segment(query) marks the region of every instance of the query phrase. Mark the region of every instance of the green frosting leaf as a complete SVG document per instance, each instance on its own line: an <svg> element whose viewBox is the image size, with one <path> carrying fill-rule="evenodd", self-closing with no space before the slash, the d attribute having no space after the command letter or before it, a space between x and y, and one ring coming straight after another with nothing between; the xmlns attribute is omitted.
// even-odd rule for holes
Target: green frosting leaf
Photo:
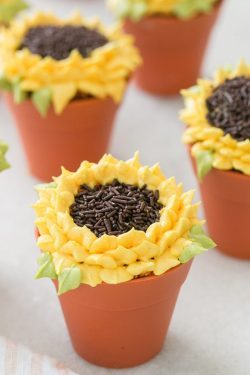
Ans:
<svg viewBox="0 0 250 375"><path fill-rule="evenodd" d="M28 8L28 6L24 1L20 0L12 0L7 3L0 4L0 22L3 22L8 23L21 11L27 8Z"/></svg>
<svg viewBox="0 0 250 375"><path fill-rule="evenodd" d="M183 251L179 258L179 260L181 263L185 263L187 262L197 255L198 255L207 250L202 247L202 246L197 243L193 243L189 245L183 250Z"/></svg>
<svg viewBox="0 0 250 375"><path fill-rule="evenodd" d="M46 189L53 189L57 187L57 184L54 180L53 182L40 184L36 185L35 189L36 188L37 189L41 188Z"/></svg>
<svg viewBox="0 0 250 375"><path fill-rule="evenodd" d="M0 142L0 172L4 170L9 168L10 166L10 165L7 161L5 157L5 155L8 149L8 145L1 141Z"/></svg>
<svg viewBox="0 0 250 375"><path fill-rule="evenodd" d="M13 87L13 94L15 103L18 104L22 103L27 97L27 92L21 89L20 80L18 80L13 84L12 89Z"/></svg>
<svg viewBox="0 0 250 375"><path fill-rule="evenodd" d="M37 263L38 261L39 268L35 276L36 279L42 278L46 278L47 277L53 279L57 279L57 275L55 269L52 256L50 253L43 253L38 259Z"/></svg>
<svg viewBox="0 0 250 375"><path fill-rule="evenodd" d="M205 13L210 12L214 5L217 0L180 0L175 6L173 10L173 13L178 17L184 19L192 18L193 17L200 13Z"/></svg>
<svg viewBox="0 0 250 375"><path fill-rule="evenodd" d="M79 287L81 283L81 280L82 276L81 271L79 267L74 267L70 268L65 268L58 278L59 284L58 290L58 294L60 295L66 292Z"/></svg>
<svg viewBox="0 0 250 375"><path fill-rule="evenodd" d="M147 10L147 1L145 0L120 0L115 2L115 5L112 6L117 16L122 19L128 17L135 21L139 20L146 14Z"/></svg>
<svg viewBox="0 0 250 375"><path fill-rule="evenodd" d="M189 232L190 238L193 242L185 248L179 258L179 259L181 263L185 263L187 262L197 255L198 255L206 251L215 247L216 245L213 240L208 237L205 233L204 230L201 225L194 225L190 230Z"/></svg>
<svg viewBox="0 0 250 375"><path fill-rule="evenodd" d="M208 173L212 168L213 164L213 159L214 157L212 152L210 151L200 151L196 156L197 173L198 175L199 180L202 181L203 179Z"/></svg>
<svg viewBox="0 0 250 375"><path fill-rule="evenodd" d="M32 94L32 99L33 103L41 115L43 117L47 116L46 115L51 102L52 97L52 93L50 89L48 88L43 88L37 91Z"/></svg>
<svg viewBox="0 0 250 375"><path fill-rule="evenodd" d="M1 77L0 80L0 89L6 91L10 91L12 90L12 86L11 84L5 77Z"/></svg>

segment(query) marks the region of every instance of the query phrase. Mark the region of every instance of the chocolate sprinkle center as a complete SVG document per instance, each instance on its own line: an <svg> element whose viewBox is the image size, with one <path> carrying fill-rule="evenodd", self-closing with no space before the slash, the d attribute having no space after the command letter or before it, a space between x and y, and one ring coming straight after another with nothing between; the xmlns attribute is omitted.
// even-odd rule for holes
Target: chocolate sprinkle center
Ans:
<svg viewBox="0 0 250 375"><path fill-rule="evenodd" d="M206 103L208 110L207 119L210 124L223 130L225 134L229 134L238 141L242 141L250 139L250 78L243 76L232 79L228 79L214 90L213 95L207 99Z"/></svg>
<svg viewBox="0 0 250 375"><path fill-rule="evenodd" d="M136 186L125 184L114 180L111 184L103 185L96 185L93 189L86 185L82 185L78 193L75 197L75 201L70 208L70 214L76 225L82 227L85 225L94 232L98 238L104 234L117 236L127 232L133 228L144 231L152 224L160 220L160 211L164 205L158 202L159 196L159 190L154 191L148 190L146 185L140 188Z"/></svg>
<svg viewBox="0 0 250 375"><path fill-rule="evenodd" d="M49 56L57 60L62 60L67 58L73 50L78 50L83 57L88 57L92 51L108 43L108 39L96 30L81 26L73 26L69 25L65 26L39 26L30 28L24 37L19 49L27 48L31 53L39 55L43 57Z"/></svg>

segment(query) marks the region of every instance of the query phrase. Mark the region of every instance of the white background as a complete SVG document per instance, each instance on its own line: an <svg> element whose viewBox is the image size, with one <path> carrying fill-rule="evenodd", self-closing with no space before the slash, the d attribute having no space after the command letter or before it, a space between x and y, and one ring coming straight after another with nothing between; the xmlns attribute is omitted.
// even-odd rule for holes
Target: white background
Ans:
<svg viewBox="0 0 250 375"><path fill-rule="evenodd" d="M48 354L59 359L72 369L83 375L95 374L100 375L113 374L134 375L250 375L250 263L227 258L216 251L212 251L197 258L194 263L188 279L182 290L164 349L161 354L149 363L137 368L122 371L97 368L80 359L73 351L62 316L54 289L49 280L34 281L33 277L36 270L36 258L38 253L33 234L34 215L30 205L37 199L33 187L38 182L28 174L24 157L11 116L0 98L0 136L10 144L8 158L12 165L11 169L0 175L0 239L0 335L5 335L16 341L27 345L35 351ZM116 157L124 159L131 157L136 149L140 150L142 162L151 165L159 160L167 176L175 175L178 181L183 181L186 189L196 186L184 148L180 142L183 127L178 118L178 112L182 105L181 99L176 97L166 99L153 97L141 92L132 85L129 90L117 119L110 150ZM226 0L218 25L215 29L205 61L203 75L210 76L216 67L221 64L236 63L241 56L250 62L249 33L250 0ZM108 22L113 18L104 9L104 0L29 0L38 8L51 9L64 16L76 8L88 15L98 15Z"/></svg>

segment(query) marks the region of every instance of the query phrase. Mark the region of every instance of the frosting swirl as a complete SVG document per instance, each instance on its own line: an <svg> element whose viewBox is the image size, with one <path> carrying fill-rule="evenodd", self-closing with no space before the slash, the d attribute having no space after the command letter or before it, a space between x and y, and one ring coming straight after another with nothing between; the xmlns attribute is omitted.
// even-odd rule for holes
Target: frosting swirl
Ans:
<svg viewBox="0 0 250 375"><path fill-rule="evenodd" d="M136 21L140 19L145 16L156 15L162 14L161 15L171 16L172 15L184 19L192 18L201 13L206 13L210 11L218 0L108 0L108 5L113 12L120 18L124 18L128 17Z"/></svg>
<svg viewBox="0 0 250 375"><path fill-rule="evenodd" d="M197 86L191 88L181 92L185 99L185 108L181 113L181 119L187 126L183 139L184 143L192 145L191 151L193 156L197 159L204 157L208 157L210 152L210 161L211 167L223 170L238 170L246 175L250 175L250 140L238 141L229 134L225 134L222 129L213 126L209 123L207 118L208 110L206 103L207 99L212 95L215 88L224 83L227 79L231 79L242 76L250 77L250 67L242 60L235 69L222 68L217 71L213 80L203 79L198 80Z"/></svg>
<svg viewBox="0 0 250 375"><path fill-rule="evenodd" d="M57 277L60 283L61 274L74 271L77 275L77 286L82 283L95 286L103 282L115 284L131 280L135 277L142 276L152 273L156 275L161 275L169 269L189 260L195 255L213 247L214 243L203 234L200 226L202 222L196 217L199 204L192 204L194 191L183 192L182 185L177 185L174 178L165 178L158 164L150 168L140 164L137 153L132 160L120 161L110 155L106 155L96 164L84 161L76 172L70 172L62 168L62 175L57 177L52 185L38 187L39 199L34 206L37 218L35 222L40 234L37 243L40 249L47 254L46 265L53 268L49 273L42 268L42 276ZM81 227L77 226L70 215L70 208L81 185L86 184L90 187L101 184L109 183L116 178L119 182L139 186L147 185L148 189L159 192L159 202L164 206L160 212L160 220L150 225L145 232L133 228L129 231L117 236L105 234L98 238L87 226ZM67 289L72 288L72 284ZM203 240L198 236L202 236Z"/></svg>
<svg viewBox="0 0 250 375"><path fill-rule="evenodd" d="M122 33L120 26L105 28L98 19L88 21L77 14L66 20L62 20L50 13L38 13L30 18L25 18L20 21L13 22L8 30L5 30L0 43L0 63L2 75L10 84L15 93L19 93L13 97L20 101L27 97L26 93L31 93L33 101L42 114L45 114L51 100L57 114L61 113L67 104L75 97L77 93L86 94L99 98L111 97L118 102L122 99L129 77L141 62L139 54L133 43L133 38ZM86 59L76 50L72 51L68 58L58 61L50 57L43 58L38 55L33 54L27 49L18 50L27 31L32 28L41 25L53 25L57 26L70 25L80 25L97 30L110 41L102 47L95 49Z"/></svg>

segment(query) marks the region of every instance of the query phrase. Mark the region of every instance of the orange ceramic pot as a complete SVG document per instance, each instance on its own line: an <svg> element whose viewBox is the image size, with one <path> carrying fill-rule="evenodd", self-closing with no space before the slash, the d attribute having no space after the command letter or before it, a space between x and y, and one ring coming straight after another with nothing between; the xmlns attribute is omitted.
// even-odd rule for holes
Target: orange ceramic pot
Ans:
<svg viewBox="0 0 250 375"><path fill-rule="evenodd" d="M172 269L161 276L150 276L115 285L110 285L104 283L93 288L83 284L78 288L59 296L61 305L74 348L79 355L88 361L99 366L114 368L126 368L141 364L149 360L159 353L162 348L180 289L187 276L192 262L188 262Z"/></svg>
<svg viewBox="0 0 250 375"><path fill-rule="evenodd" d="M135 36L137 46L140 50L144 63L137 71L135 75L138 86L144 90L152 93L164 95L169 94L177 94L181 89L189 87L196 83L199 73L210 34L217 18L221 2L208 14L202 14L189 20L181 20L175 17L152 16L146 17L138 22L134 22L127 19L124 24L125 31Z"/></svg>
<svg viewBox="0 0 250 375"><path fill-rule="evenodd" d="M46 117L42 118L34 106L31 101L27 100L20 104L15 104L11 94L4 95L14 117L24 148L28 161L31 174L43 181L51 181L52 176L58 176L61 172L61 165L70 170L76 170L83 160L88 160L92 162L97 162L107 150L111 134L113 124L118 105L110 98L104 100L92 98L72 101L60 115L55 114L54 109L50 108Z"/></svg>
<svg viewBox="0 0 250 375"><path fill-rule="evenodd" d="M250 259L250 176L245 175L235 171L224 171L213 168L199 185L209 232L211 236L216 243L220 251L230 256L243 259ZM192 159L193 167L196 173L196 167L193 157Z"/></svg>

